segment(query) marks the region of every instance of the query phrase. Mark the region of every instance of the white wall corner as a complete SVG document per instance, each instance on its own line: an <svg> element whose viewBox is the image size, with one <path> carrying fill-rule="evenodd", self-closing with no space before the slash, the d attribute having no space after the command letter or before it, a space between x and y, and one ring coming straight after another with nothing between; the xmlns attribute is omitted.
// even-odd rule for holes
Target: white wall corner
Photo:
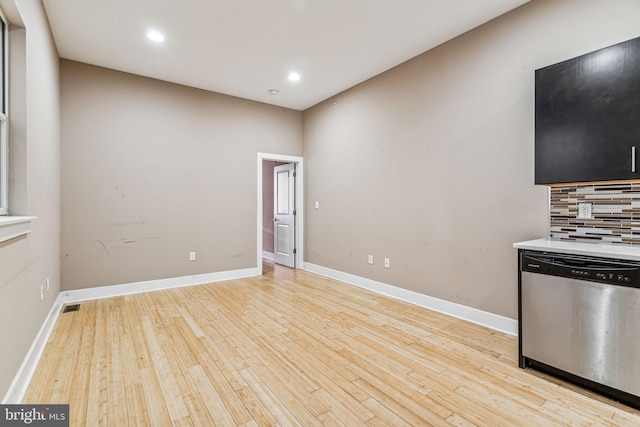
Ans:
<svg viewBox="0 0 640 427"><path fill-rule="evenodd" d="M378 293L396 299L448 315L504 333L514 336L518 336L518 321L514 319L444 300L436 298L369 279L306 262L303 268L307 271Z"/></svg>

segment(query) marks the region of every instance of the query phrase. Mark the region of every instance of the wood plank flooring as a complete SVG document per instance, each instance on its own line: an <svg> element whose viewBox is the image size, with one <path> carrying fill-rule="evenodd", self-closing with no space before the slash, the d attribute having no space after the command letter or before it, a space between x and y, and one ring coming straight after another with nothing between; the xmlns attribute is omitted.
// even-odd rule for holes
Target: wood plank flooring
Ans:
<svg viewBox="0 0 640 427"><path fill-rule="evenodd" d="M494 331L305 272L265 263L265 276L85 302L77 312L61 314L26 395L24 403L70 403L71 426L263 426L280 425L321 426L417 426L421 425L484 426L551 426L580 425L609 426L640 425L640 412L535 372L517 368L517 339Z"/></svg>

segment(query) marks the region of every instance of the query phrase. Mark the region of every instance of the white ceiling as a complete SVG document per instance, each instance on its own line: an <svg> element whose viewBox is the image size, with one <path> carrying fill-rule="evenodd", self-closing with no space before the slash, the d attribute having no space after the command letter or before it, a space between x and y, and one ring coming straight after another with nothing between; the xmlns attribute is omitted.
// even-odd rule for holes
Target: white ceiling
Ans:
<svg viewBox="0 0 640 427"><path fill-rule="evenodd" d="M529 0L131 0L43 0L60 56L64 58L298 110L303 110L515 8ZM145 35L152 28L165 34L165 42L161 44L150 42ZM288 81L287 74L295 69L303 77L296 83ZM269 89L278 89L279 95L270 95Z"/></svg>

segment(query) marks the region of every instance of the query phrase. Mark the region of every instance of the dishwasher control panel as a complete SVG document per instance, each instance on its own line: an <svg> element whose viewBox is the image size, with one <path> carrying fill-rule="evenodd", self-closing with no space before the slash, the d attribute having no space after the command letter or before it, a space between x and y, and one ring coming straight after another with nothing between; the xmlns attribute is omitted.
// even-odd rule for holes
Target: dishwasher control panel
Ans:
<svg viewBox="0 0 640 427"><path fill-rule="evenodd" d="M590 257L575 255L522 251L520 265L522 271L598 282L603 283L634 287L640 287L640 263L629 261Z"/></svg>
<svg viewBox="0 0 640 427"><path fill-rule="evenodd" d="M601 280L608 281L624 283L630 283L632 278L628 275L623 274L607 273L596 273L595 276L596 278ZM582 274L578 271L576 271L576 274ZM591 273L586 272L588 276Z"/></svg>

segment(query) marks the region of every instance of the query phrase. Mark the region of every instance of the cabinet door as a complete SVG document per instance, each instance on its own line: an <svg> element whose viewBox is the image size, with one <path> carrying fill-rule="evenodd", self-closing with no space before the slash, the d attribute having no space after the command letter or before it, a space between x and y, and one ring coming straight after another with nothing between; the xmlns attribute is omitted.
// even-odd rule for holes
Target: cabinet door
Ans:
<svg viewBox="0 0 640 427"><path fill-rule="evenodd" d="M632 155L636 148L640 155L640 37L566 61L536 71L535 142L535 183L541 184L631 179L640 178L640 163L634 168L635 160Z"/></svg>

